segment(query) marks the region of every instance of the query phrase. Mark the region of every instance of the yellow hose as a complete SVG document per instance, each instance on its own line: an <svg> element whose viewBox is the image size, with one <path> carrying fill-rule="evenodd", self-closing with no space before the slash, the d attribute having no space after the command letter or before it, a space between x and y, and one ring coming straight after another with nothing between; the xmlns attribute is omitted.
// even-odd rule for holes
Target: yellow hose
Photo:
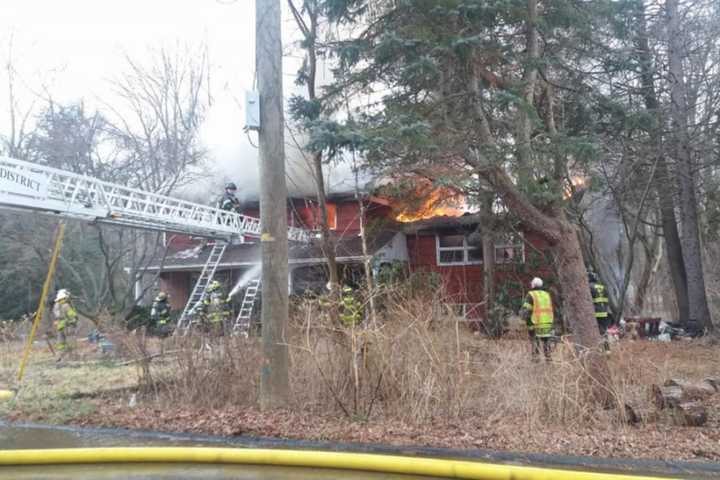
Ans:
<svg viewBox="0 0 720 480"><path fill-rule="evenodd" d="M662 480L657 477L602 473L474 462L468 461L369 454L263 449L182 447L114 447L106 448L51 449L35 450L0 450L0 465L98 464L119 463L170 463L245 464L340 469L464 479L501 480L652 480Z"/></svg>

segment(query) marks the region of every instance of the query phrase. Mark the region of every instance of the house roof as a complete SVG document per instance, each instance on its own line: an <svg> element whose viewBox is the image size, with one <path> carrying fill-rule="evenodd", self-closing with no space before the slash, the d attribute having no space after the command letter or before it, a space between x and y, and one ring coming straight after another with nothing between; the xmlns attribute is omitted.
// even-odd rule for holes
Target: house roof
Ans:
<svg viewBox="0 0 720 480"><path fill-rule="evenodd" d="M327 202L338 203L356 201L357 199L356 193L352 191L347 192L342 191L338 192L332 192L326 195ZM363 193L362 197L366 202L384 205L389 205L389 200L385 198L365 193ZM287 203L290 205L307 201L312 202L317 202L317 197L311 195L309 196L296 196L288 197ZM242 202L243 206L250 208L259 208L259 199L257 196L249 197L243 197Z"/></svg>
<svg viewBox="0 0 720 480"><path fill-rule="evenodd" d="M162 264L162 271L196 270L202 268L207 260L211 248L199 245L169 252L163 261L159 255L147 270L156 272ZM261 243L246 243L244 244L233 244L228 246L218 267L220 269L238 266L248 266L260 263L261 253ZM322 263L325 258L320 247L320 240L316 239L308 244L290 243L288 254L290 264L313 264ZM362 250L362 240L359 235L347 235L335 237L337 260L342 263L362 261L363 257ZM389 230L384 230L374 234L368 234L368 253L373 254L390 242L397 232Z"/></svg>
<svg viewBox="0 0 720 480"><path fill-rule="evenodd" d="M446 228L469 227L473 227L480 223L480 214L466 213L460 216L438 216L427 219L404 223L402 225L402 230L406 233L414 234L423 231L432 231Z"/></svg>

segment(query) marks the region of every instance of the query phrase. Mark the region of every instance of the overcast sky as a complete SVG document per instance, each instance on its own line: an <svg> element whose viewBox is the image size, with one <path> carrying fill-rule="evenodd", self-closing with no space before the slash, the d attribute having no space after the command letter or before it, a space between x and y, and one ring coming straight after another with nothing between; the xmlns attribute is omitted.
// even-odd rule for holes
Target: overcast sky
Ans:
<svg viewBox="0 0 720 480"><path fill-rule="evenodd" d="M92 106L110 97L109 80L122 74L124 53L143 61L152 47L183 45L197 46L205 42L208 48L211 66L211 87L214 103L203 130L203 140L209 148L217 177L227 176L253 191L257 184L257 154L243 131L244 113L240 105L244 100L244 91L252 88L254 71L254 0L248 0L67 0L0 0L0 56L5 60L9 39L13 38L13 54L16 67L28 87L37 88L41 80L49 85L49 89L56 101L69 102L83 99ZM299 58L288 55L284 60L286 98L299 63ZM289 180L289 188L299 185L306 191L310 189L296 167ZM286 16L284 38L287 53L295 30L290 18ZM6 126L6 102L0 101L1 112L0 129ZM7 99L5 78L0 80L0 98Z"/></svg>

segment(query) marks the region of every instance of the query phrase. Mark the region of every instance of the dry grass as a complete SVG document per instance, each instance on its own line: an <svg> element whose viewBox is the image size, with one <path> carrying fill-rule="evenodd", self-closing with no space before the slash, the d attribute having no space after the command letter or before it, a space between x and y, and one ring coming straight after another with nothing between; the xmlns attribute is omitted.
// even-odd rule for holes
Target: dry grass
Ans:
<svg viewBox="0 0 720 480"><path fill-rule="evenodd" d="M510 422L531 430L545 425L566 425L596 427L616 427L626 424L624 405L629 404L641 410L651 408L650 387L673 377L700 379L720 372L720 358L712 349L694 342L691 349L686 343L625 342L615 345L608 359L612 373L612 395L617 409L601 410L588 394L584 367L570 344L559 344L550 363L530 356L528 343L525 339L493 340L474 334L465 325L443 315L441 309L423 299L406 298L385 311L385 321L373 326L346 328L330 325L316 302L308 302L299 310L290 327L288 341L291 358L292 409L322 413L334 412L354 420L392 419L415 424L430 422L454 422L480 417L491 423ZM229 406L257 407L261 358L259 339L191 337L166 339L164 349L175 354L164 361L136 362L138 382L156 403L214 408ZM143 358L158 350L157 345L146 344L157 340L135 335L126 348L132 358Z"/></svg>
<svg viewBox="0 0 720 480"><path fill-rule="evenodd" d="M10 402L0 402L0 418L11 419L27 419L40 422L57 423L70 422L88 415L94 411L93 398L106 392L114 398L126 403L128 398L121 393L124 389L132 389L136 385L131 367L119 367L109 360L96 358L89 360L91 348L86 344L81 344L77 355L60 364L56 363L55 359L44 344L35 344L18 395ZM4 355L0 370L0 385L9 386L16 386L15 378L23 346L20 341L3 345Z"/></svg>
<svg viewBox="0 0 720 480"><path fill-rule="evenodd" d="M571 345L559 344L550 362L532 360L527 339L492 340L472 333L465 325L443 315L433 301L410 296L388 305L379 324L345 329L330 325L315 302L308 302L299 308L290 326L288 338L291 360L292 411L372 423L399 422L409 425L459 425L481 421L484 426L507 425L526 431L559 428L625 429L625 403L638 409L651 408L649 387L675 377L697 380L720 373L720 358L716 348L699 341L685 343L623 342L614 346L608 359L612 370L612 396L617 408L604 410L589 398L582 364ZM0 412L18 418L53 419L51 412L71 412L55 415L57 421L82 416L92 405L84 395L132 387L140 393L138 401L161 411L184 408L201 410L257 407L261 360L259 340L230 337L213 338L196 336L165 339L162 348L167 354L157 357L161 347L159 339L136 333L112 332L119 360L56 367L47 353L35 354L21 400ZM0 379L9 380L17 365L19 343L4 343ZM125 409L129 395L107 394L103 399ZM134 360L131 364L117 366L120 361Z"/></svg>
<svg viewBox="0 0 720 480"><path fill-rule="evenodd" d="M649 392L651 386L673 377L699 379L717 374L720 369L720 357L714 349L699 344L638 342L617 344L608 358L612 373L612 396L616 409L602 410L589 395L583 363L570 344L560 344L554 352L552 362L535 361L531 358L527 340L491 340L473 334L462 324L436 314L439 310L421 299L406 299L387 312L387 321L375 327L348 329L328 328L314 305L308 305L296 325L290 341L292 357L293 398L299 408L320 411L334 410L352 418L369 419L398 419L409 423L454 422L480 417L491 423L508 422L530 430L545 425L604 427L623 426L626 422L624 405L628 404L639 410L651 408Z"/></svg>

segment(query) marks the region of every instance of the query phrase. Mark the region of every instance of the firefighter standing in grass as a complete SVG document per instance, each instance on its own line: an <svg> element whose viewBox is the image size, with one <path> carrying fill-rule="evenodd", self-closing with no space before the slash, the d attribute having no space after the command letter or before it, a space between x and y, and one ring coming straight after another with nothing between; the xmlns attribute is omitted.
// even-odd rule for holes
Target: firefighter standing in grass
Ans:
<svg viewBox="0 0 720 480"><path fill-rule="evenodd" d="M528 294L522 307L520 315L526 321L532 350L533 358L539 354L541 343L545 358L550 360L551 346L549 342L553 334L554 317L554 313L551 294L543 289L543 282L541 278L536 277L531 280L531 289Z"/></svg>
<svg viewBox="0 0 720 480"><path fill-rule="evenodd" d="M69 292L65 289L61 289L57 293L53 307L54 325L58 334L59 340L57 346L57 350L62 353L58 359L62 359L63 352L71 351L71 346L68 340L73 339L77 324L78 316L77 312L72 305Z"/></svg>
<svg viewBox="0 0 720 480"><path fill-rule="evenodd" d="M362 311L360 303L356 297L352 288L346 285L342 290L340 318L342 324L348 327L359 324L362 318Z"/></svg>
<svg viewBox="0 0 720 480"><path fill-rule="evenodd" d="M219 281L213 281L207 288L205 296L203 300L202 308L206 324L209 326L211 332L219 336L224 332L224 325L230 314L230 308L229 299L224 293L221 285Z"/></svg>
<svg viewBox="0 0 720 480"><path fill-rule="evenodd" d="M332 283L327 283L326 287L329 293L328 295L320 296L319 303L323 310L330 316L332 321L336 321L335 316L340 322L342 326L350 327L359 324L362 319L362 307L355 294L353 288L347 285L343 286L341 290L341 296L337 299L332 299Z"/></svg>
<svg viewBox="0 0 720 480"><path fill-rule="evenodd" d="M612 324L612 318L609 313L607 291L605 286L599 282L595 273L590 271L588 274L588 278L590 285L590 289L593 302L595 319L596 319L600 333L604 338L604 349L609 351L609 346L607 338L607 333L608 329Z"/></svg>
<svg viewBox="0 0 720 480"><path fill-rule="evenodd" d="M171 308L170 308L168 296L165 292L161 291L155 298L152 305L150 317L154 328L158 335L162 337L169 335L170 331L169 327Z"/></svg>

